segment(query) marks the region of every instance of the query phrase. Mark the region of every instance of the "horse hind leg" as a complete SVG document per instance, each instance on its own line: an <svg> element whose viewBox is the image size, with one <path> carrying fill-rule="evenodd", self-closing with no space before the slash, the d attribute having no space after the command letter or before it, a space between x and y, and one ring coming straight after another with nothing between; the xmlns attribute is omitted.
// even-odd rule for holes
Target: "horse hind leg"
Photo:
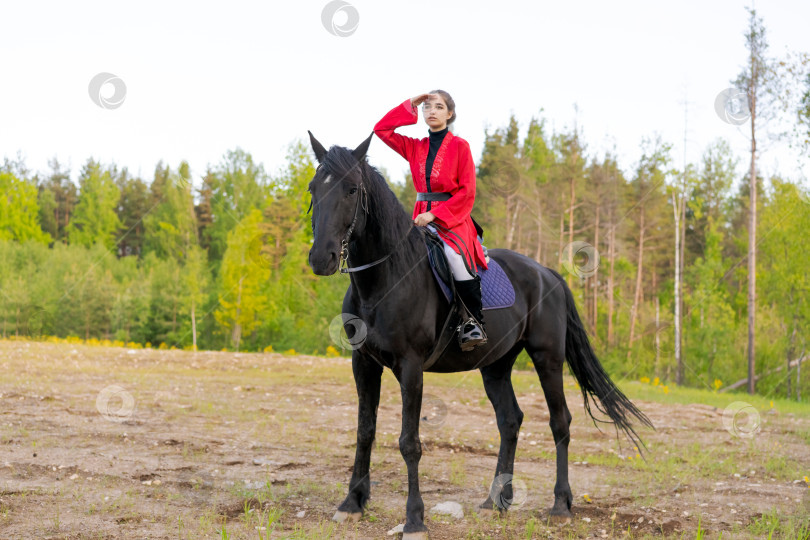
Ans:
<svg viewBox="0 0 810 540"><path fill-rule="evenodd" d="M495 476L486 500L478 508L478 514L486 516L493 515L496 511L502 515L510 508L522 502L523 493L515 493L513 479L514 461L519 431L524 416L518 404L511 381L511 372L517 353L514 353L491 365L480 369L487 395L494 408L501 440Z"/></svg>
<svg viewBox="0 0 810 540"><path fill-rule="evenodd" d="M564 351L551 352L540 350L529 350L529 354L537 371L549 411L550 419L549 423L554 438L556 451L556 481L554 490L555 502L549 513L553 522L564 523L570 522L572 516L571 509L573 498L568 480L568 448L570 437L569 427L572 417L567 406L564 392L562 370L564 359Z"/></svg>

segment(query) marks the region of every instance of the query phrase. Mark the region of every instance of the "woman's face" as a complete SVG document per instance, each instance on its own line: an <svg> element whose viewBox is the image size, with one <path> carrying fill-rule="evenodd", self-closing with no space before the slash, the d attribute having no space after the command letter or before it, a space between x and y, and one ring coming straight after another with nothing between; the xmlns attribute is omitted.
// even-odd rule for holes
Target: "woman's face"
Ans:
<svg viewBox="0 0 810 540"><path fill-rule="evenodd" d="M445 128L448 120L452 117L452 113L448 109L444 100L438 93L428 98L423 104L423 112L424 118L429 127L434 131L438 131Z"/></svg>

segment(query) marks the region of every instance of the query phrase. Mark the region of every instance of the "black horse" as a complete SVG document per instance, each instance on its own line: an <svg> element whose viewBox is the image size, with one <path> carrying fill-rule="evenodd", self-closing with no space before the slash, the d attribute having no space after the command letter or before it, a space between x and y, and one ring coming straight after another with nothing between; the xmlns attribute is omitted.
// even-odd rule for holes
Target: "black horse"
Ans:
<svg viewBox="0 0 810 540"><path fill-rule="evenodd" d="M402 401L402 425L399 446L407 466L408 490L404 539L425 538L424 505L419 489L418 466L422 450L419 432L423 385L423 364L434 345L450 308L434 279L426 256L425 229L416 226L378 171L366 162L371 135L353 151L339 146L327 150L309 133L318 168L309 186L312 197L314 242L309 254L309 264L316 275L334 275L345 256L351 282L341 308L364 321L365 338L352 353L352 365L359 401L356 455L348 493L334 517L336 521L360 519L370 493L369 468L384 366L391 369L400 384ZM566 360L580 386L588 413L594 419L589 400L638 446L642 445L630 423L631 415L647 426L653 425L613 383L594 354L575 307L573 296L560 274L519 253L503 249L489 249L489 256L499 262L515 286L516 300L512 307L486 311L487 344L465 353L451 346L427 371L447 373L480 369L487 395L494 407L501 440L492 491L478 509L483 513L507 510L513 498L511 479L519 430L523 419L511 382L511 370L518 354L525 348L532 359L546 398L556 450L556 483L550 516L555 520L570 521L572 496L568 480L568 452L570 415L563 390L563 365ZM357 321L344 325L351 342Z"/></svg>

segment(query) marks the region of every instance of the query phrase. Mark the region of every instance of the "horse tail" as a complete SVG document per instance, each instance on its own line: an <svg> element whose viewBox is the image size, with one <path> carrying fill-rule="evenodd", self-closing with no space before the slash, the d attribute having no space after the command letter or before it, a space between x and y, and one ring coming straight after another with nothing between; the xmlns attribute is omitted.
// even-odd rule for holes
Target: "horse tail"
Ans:
<svg viewBox="0 0 810 540"><path fill-rule="evenodd" d="M561 281L564 289L566 301L567 327L565 345L565 357L581 389L586 410L596 426L597 419L591 410L590 401L604 414L608 416L617 429L621 429L639 450L644 445L631 424L631 417L634 417L643 424L654 429L653 425L647 416L636 407L621 391L607 374L592 348L586 332L578 314L573 295L564 278L557 271L551 270Z"/></svg>

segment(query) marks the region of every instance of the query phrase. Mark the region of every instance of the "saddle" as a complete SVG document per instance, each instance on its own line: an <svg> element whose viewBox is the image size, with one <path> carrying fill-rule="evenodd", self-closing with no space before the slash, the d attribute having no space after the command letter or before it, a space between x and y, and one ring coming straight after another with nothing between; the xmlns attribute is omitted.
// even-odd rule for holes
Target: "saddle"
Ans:
<svg viewBox="0 0 810 540"><path fill-rule="evenodd" d="M515 301L515 292L514 287L504 270L495 259L489 258L487 270L478 269L477 275L481 278L482 302L482 311L511 307ZM442 290L446 299L450 303L455 303L456 297L452 274L444 250L444 242L436 233L427 228L425 237L430 265L433 271L434 277Z"/></svg>
<svg viewBox="0 0 810 540"><path fill-rule="evenodd" d="M460 345L461 334L458 327L471 316L456 292L453 276L444 249L444 242L440 236L429 228L425 228L425 241L429 262L435 278L451 308L432 351L423 365L423 370L427 370L440 358L456 334ZM515 293L513 285L501 266L491 257L488 262L488 270L478 270L477 275L481 277L482 299L482 310L504 308L512 306L515 301Z"/></svg>

